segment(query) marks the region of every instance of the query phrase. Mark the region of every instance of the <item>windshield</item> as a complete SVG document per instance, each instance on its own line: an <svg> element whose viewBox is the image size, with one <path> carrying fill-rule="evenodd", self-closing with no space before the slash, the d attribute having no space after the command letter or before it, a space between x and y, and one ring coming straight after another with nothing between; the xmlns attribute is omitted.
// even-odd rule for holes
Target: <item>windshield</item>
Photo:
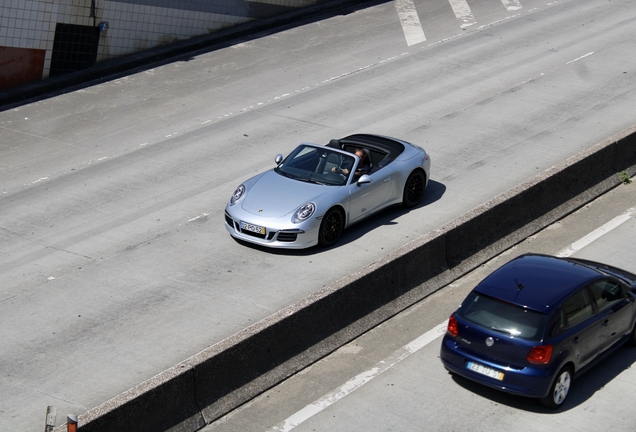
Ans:
<svg viewBox="0 0 636 432"><path fill-rule="evenodd" d="M325 185L340 186L345 185L355 162L355 157L337 152L325 147L318 147L301 145L292 152L275 170L278 173L295 180L308 182Z"/></svg>
<svg viewBox="0 0 636 432"><path fill-rule="evenodd" d="M473 291L466 298L457 312L458 316L480 326L514 337L535 341L539 341L542 339L547 319L547 315L536 311L502 301Z"/></svg>

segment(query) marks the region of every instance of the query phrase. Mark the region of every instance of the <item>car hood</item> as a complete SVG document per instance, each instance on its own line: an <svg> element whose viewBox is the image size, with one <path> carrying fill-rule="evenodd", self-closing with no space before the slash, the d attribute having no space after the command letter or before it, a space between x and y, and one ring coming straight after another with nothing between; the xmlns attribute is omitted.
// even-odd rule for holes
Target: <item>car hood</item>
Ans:
<svg viewBox="0 0 636 432"><path fill-rule="evenodd" d="M315 200L322 195L338 187L335 186L328 186L294 180L279 174L272 169L259 177L251 187L242 201L242 207L245 211L262 217L273 218L282 217L295 211L299 207L307 202Z"/></svg>

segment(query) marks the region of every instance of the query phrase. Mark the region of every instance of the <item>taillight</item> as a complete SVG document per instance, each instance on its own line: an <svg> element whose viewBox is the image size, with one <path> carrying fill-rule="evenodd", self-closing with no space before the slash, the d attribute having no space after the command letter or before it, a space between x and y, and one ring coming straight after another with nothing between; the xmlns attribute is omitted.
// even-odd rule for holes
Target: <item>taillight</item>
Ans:
<svg viewBox="0 0 636 432"><path fill-rule="evenodd" d="M452 337L457 337L458 333L458 325L457 321L454 316L451 315L448 322L447 331Z"/></svg>
<svg viewBox="0 0 636 432"><path fill-rule="evenodd" d="M548 364L551 359L553 349L552 345L545 345L541 346L535 346L531 349L526 358L529 363L538 364Z"/></svg>

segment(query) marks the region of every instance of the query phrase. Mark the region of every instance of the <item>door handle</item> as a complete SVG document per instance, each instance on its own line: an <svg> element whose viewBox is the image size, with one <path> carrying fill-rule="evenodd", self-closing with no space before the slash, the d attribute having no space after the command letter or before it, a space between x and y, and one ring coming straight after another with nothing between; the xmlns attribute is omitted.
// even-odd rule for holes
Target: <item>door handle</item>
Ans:
<svg viewBox="0 0 636 432"><path fill-rule="evenodd" d="M573 341L574 344L578 344L578 343L580 340L578 336L574 338Z"/></svg>

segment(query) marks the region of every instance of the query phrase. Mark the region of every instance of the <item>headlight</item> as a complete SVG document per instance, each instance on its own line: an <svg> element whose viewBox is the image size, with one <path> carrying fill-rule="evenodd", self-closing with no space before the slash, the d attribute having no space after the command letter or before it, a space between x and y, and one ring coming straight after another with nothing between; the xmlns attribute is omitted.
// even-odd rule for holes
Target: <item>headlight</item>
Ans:
<svg viewBox="0 0 636 432"><path fill-rule="evenodd" d="M315 213L316 207L315 203L310 202L301 206L295 213L292 219L292 223L299 223L304 221L308 219Z"/></svg>
<svg viewBox="0 0 636 432"><path fill-rule="evenodd" d="M242 183L234 192L230 199L230 205L234 205L243 195L245 192L245 187Z"/></svg>

